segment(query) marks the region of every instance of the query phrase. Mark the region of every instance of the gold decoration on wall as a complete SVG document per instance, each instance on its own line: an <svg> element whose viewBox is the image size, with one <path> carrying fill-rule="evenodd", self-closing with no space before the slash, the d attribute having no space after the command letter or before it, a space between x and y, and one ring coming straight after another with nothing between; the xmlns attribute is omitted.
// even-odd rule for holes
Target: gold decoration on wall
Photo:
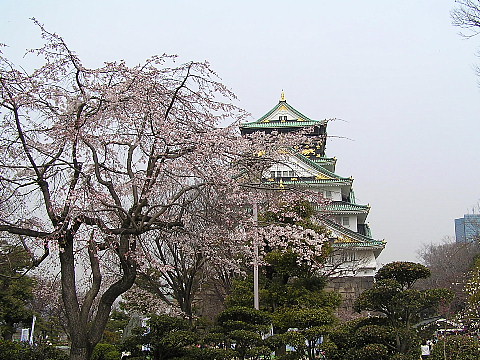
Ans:
<svg viewBox="0 0 480 360"><path fill-rule="evenodd" d="M313 149L303 149L301 153L303 154L301 155L306 155L315 154L315 150Z"/></svg>
<svg viewBox="0 0 480 360"><path fill-rule="evenodd" d="M346 236L338 236L334 241L334 243L355 243L356 241Z"/></svg>

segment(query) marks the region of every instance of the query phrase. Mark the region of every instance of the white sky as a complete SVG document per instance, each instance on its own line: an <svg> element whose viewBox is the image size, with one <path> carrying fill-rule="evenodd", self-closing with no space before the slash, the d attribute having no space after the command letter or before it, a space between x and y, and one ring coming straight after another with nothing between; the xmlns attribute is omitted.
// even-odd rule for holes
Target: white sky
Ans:
<svg viewBox="0 0 480 360"><path fill-rule="evenodd" d="M99 66L103 61L124 59L133 66L154 54L178 54L181 60L208 60L224 81L239 97L238 105L250 112L254 121L277 104L282 88L290 104L312 119L334 118L343 119L329 124L328 156L337 157L337 173L342 176L353 176L357 202L372 205L369 221L375 238L389 242L379 260L383 263L395 260L417 260L417 252L423 244L440 242L444 236L454 234L454 219L470 211L480 199L479 137L480 133L480 88L473 68L480 60L475 54L480 48L480 37L464 40L458 35L459 29L452 27L449 13L454 5L454 0L393 1L383 0L305 0L289 1L169 0L104 1L0 0L0 42L19 50L39 46L39 32L28 18L35 17L50 30L61 35L89 66Z"/></svg>

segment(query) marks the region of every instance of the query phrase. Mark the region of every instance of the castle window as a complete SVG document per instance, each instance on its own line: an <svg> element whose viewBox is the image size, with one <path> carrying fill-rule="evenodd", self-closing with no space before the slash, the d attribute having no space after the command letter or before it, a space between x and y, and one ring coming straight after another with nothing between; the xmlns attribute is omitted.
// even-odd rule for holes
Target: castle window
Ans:
<svg viewBox="0 0 480 360"><path fill-rule="evenodd" d="M327 198L331 199L332 197L332 191L328 190L326 190L326 196L325 194L326 198Z"/></svg>
<svg viewBox="0 0 480 360"><path fill-rule="evenodd" d="M343 264L344 263L349 262L353 262L357 260L356 253L353 251L344 251L341 256Z"/></svg>
<svg viewBox="0 0 480 360"><path fill-rule="evenodd" d="M349 226L349 217L344 217L342 218L343 226Z"/></svg>

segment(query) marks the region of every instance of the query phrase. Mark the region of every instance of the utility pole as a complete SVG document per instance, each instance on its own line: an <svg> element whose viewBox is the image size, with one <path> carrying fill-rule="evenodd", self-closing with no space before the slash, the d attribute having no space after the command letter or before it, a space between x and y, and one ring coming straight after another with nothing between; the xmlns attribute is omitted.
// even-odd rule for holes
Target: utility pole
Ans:
<svg viewBox="0 0 480 360"><path fill-rule="evenodd" d="M258 254L259 256L258 249L258 233L257 229L258 223L258 206L256 200L253 204L253 213L254 227L255 229L253 242L254 250L254 308L259 311L259 273Z"/></svg>
<svg viewBox="0 0 480 360"><path fill-rule="evenodd" d="M36 320L36 316L34 314L33 317L32 322L30 335L29 342L30 346L32 346L34 341L34 332Z"/></svg>

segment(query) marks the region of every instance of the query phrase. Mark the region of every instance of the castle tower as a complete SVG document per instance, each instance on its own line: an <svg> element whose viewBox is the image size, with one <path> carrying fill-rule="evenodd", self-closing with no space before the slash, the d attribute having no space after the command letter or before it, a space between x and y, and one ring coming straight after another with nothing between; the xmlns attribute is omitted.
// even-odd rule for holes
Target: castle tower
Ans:
<svg viewBox="0 0 480 360"><path fill-rule="evenodd" d="M351 292L347 297L355 297L364 287L369 287L373 280L377 265L377 258L385 246L385 241L373 239L369 226L366 220L370 209L368 205L357 204L352 186L354 179L339 176L335 172L336 158L326 157L325 152L328 120L312 120L288 104L283 91L280 100L274 107L258 120L242 124L241 128L242 136L260 131L268 133L275 131L279 133L297 131L307 127L313 127L313 131L307 135L312 140L307 144L302 144L292 149L287 164L274 164L264 176L264 181L280 183L291 186L307 187L322 194L328 201L326 205L318 206L317 210L322 214L322 223L329 231L334 251L327 268L331 270L332 287L341 292Z"/></svg>

